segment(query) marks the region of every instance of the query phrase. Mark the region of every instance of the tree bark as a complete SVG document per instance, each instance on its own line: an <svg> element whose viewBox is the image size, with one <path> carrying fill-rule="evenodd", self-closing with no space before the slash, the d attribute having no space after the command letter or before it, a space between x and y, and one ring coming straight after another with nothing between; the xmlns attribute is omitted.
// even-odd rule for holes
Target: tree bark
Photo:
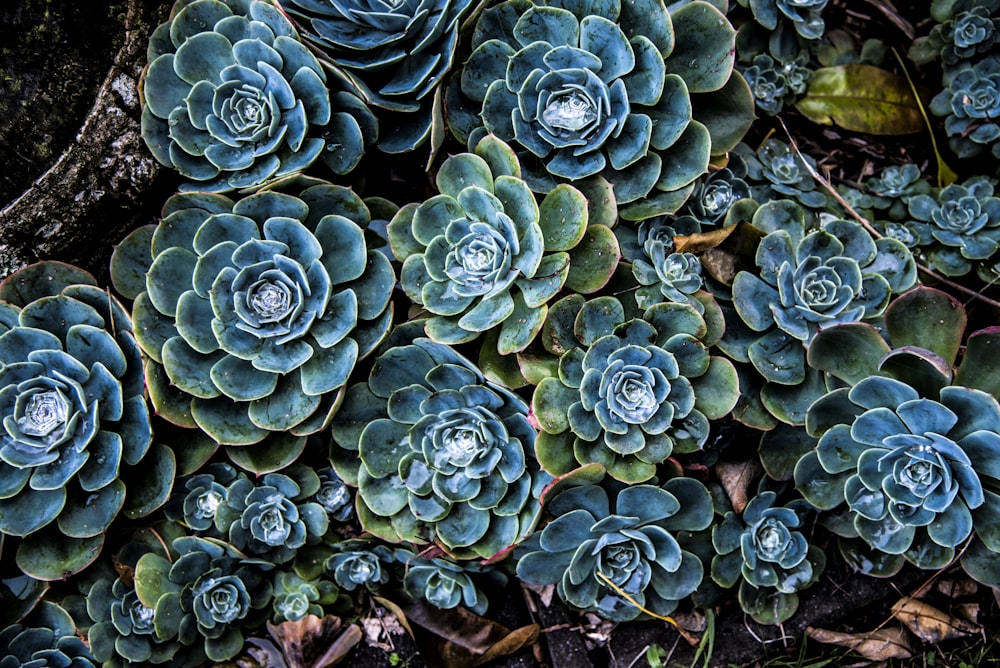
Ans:
<svg viewBox="0 0 1000 668"><path fill-rule="evenodd" d="M113 245L137 225L150 222L174 185L159 184L162 193L155 192L163 169L152 157L141 138L138 82L146 60L145 50L151 32L167 15L169 4L147 0L127 0L119 3L121 10L113 27L120 33L103 37L121 45L101 84L88 114L68 146L49 147L58 158L23 192L0 210L0 276L40 259L55 259L79 265L100 277L105 274ZM58 124L61 107L56 103L36 122ZM50 0L45 3L43 21L61 21ZM6 16L28 12L32 3L25 1L5 12ZM97 20L94 25L78 24L73 30L103 29ZM52 87L72 82L49 82L42 95L51 96ZM17 168L8 157L5 169ZM107 6L93 8L93 12L109 11ZM21 100L22 108L38 100ZM62 44L50 44L51 49L60 49Z"/></svg>

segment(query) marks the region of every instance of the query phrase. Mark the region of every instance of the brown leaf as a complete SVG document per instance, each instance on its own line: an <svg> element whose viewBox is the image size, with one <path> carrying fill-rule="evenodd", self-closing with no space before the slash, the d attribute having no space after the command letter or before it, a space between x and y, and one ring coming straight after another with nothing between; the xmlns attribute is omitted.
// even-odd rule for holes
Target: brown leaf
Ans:
<svg viewBox="0 0 1000 668"><path fill-rule="evenodd" d="M760 230L747 222L742 221L714 231L684 236L674 237L674 252L682 252L701 253L700 258L705 269L717 280L727 285L731 285L737 273L741 270L754 267L754 258L759 241L764 235Z"/></svg>
<svg viewBox="0 0 1000 668"><path fill-rule="evenodd" d="M964 637L977 633L981 630L978 626L952 616L912 597L903 597L892 608L893 615L903 623L917 636L925 642L934 644L947 639Z"/></svg>
<svg viewBox="0 0 1000 668"><path fill-rule="evenodd" d="M807 627L806 632L809 637L822 643L839 645L850 649L873 661L884 661L895 658L905 659L913 657L913 649L906 629L900 626L880 628L869 633L856 634L844 633L815 628Z"/></svg>
<svg viewBox="0 0 1000 668"><path fill-rule="evenodd" d="M324 668L338 664L361 639L363 634L359 626L352 624L343 629L339 616L327 615L323 619L311 614L298 621L278 624L266 623L268 632L280 648L289 668Z"/></svg>
<svg viewBox="0 0 1000 668"><path fill-rule="evenodd" d="M749 488L752 482L762 471L758 459L753 459L742 462L735 462L719 461L716 466L716 471L721 483L729 498L735 512L742 513L749 501Z"/></svg>
<svg viewBox="0 0 1000 668"><path fill-rule="evenodd" d="M422 628L429 633L418 634L416 638L427 663L440 668L472 668L511 654L537 641L539 630L537 623L511 630L497 623L479 616L464 608L440 609L420 600L412 601L399 605L411 623Z"/></svg>

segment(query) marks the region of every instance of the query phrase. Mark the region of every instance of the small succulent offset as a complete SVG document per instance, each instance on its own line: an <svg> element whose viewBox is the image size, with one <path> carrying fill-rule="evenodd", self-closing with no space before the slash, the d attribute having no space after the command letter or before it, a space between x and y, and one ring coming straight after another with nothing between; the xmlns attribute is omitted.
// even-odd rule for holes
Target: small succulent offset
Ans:
<svg viewBox="0 0 1000 668"><path fill-rule="evenodd" d="M805 56L785 63L777 61L768 54L757 54L749 66L741 70L753 94L757 107L769 115L779 114L786 104L790 104L805 92L813 72L805 65L808 61L808 52L803 52Z"/></svg>
<svg viewBox="0 0 1000 668"><path fill-rule="evenodd" d="M331 521L346 522L354 515L353 495L350 489L340 478L332 468L327 467L316 471L320 481L320 487L310 500L319 504L326 512Z"/></svg>
<svg viewBox="0 0 1000 668"><path fill-rule="evenodd" d="M358 485L357 511L364 530L391 543L437 544L458 558L491 557L524 538L533 528L538 510L537 497L551 478L539 471L534 452L535 432L528 420L528 406L510 391L488 382L473 365L446 346L418 338L410 344L390 348L377 359L367 382L351 386L331 430L335 444L330 458L344 481Z"/></svg>
<svg viewBox="0 0 1000 668"><path fill-rule="evenodd" d="M623 304L612 297L601 297L581 305L574 318L559 317L559 321L575 322L574 331L558 337L570 343L579 338L558 360L559 375L541 380L531 399L535 416L542 431L536 444L542 467L557 476L589 462L600 462L614 478L630 482L643 482L655 476L657 466L675 451L690 452L700 449L708 438L709 420L724 417L735 405L739 394L735 370L729 361L710 355L704 340L709 333L704 317L691 305L673 302L654 304L641 317L626 321Z"/></svg>
<svg viewBox="0 0 1000 668"><path fill-rule="evenodd" d="M139 229L118 246L112 261L112 277L119 292L133 299L139 344L148 357L149 395L159 415L184 427L198 427L217 443L238 446L262 443L252 452L230 453L242 466L264 472L285 466L302 450L306 436L324 427L356 361L369 353L388 332L392 312L390 297L396 278L386 255L367 249L363 231L369 220L369 209L350 189L321 182L303 188L287 185L294 195L268 189L235 202L219 194L183 193L169 198L159 225Z"/></svg>
<svg viewBox="0 0 1000 668"><path fill-rule="evenodd" d="M918 195L927 194L931 191L931 184L922 177L919 167L911 162L900 165L890 165L884 168L879 174L868 179L864 185L873 197L872 206L879 210L885 210L891 219L898 221L904 220L907 215L907 207L909 200Z"/></svg>
<svg viewBox="0 0 1000 668"><path fill-rule="evenodd" d="M76 634L76 626L68 613L56 604L43 600L25 622L9 625L0 632L0 666L9 667L28 666L41 668L45 666L67 666L73 668L94 668L102 664L94 658L86 645Z"/></svg>
<svg viewBox="0 0 1000 668"><path fill-rule="evenodd" d="M216 662L230 660L242 650L244 642L243 632L263 623L268 617L273 598L273 587L266 573L273 567L265 561L248 559L229 545L212 540L186 536L174 539L172 546L180 556L172 562L153 552L142 556L136 566L136 591L140 603L156 612L154 624L157 635L161 640L172 638L195 651L202 651L207 659Z"/></svg>
<svg viewBox="0 0 1000 668"><path fill-rule="evenodd" d="M569 282L570 287L596 289L604 285L615 269L618 251L612 232L602 225L588 225L587 200L580 191L570 185L560 185L538 204L522 176L514 151L494 137L486 137L475 152L452 156L441 166L436 179L440 194L422 203L401 208L388 227L393 254L403 263L400 282L408 297L434 314L426 323L427 335L437 341L453 344L470 341L484 331L499 328L498 351L503 355L523 350L540 330L550 299ZM585 276L573 276L572 257L593 247L580 243L587 234L605 241L607 261L587 264L593 267Z"/></svg>
<svg viewBox="0 0 1000 668"><path fill-rule="evenodd" d="M955 66L989 53L1000 40L1000 3L996 0L949 0L934 4L930 14L937 22L928 35L917 39L909 51L910 58L920 64L926 64L939 58L947 66Z"/></svg>
<svg viewBox="0 0 1000 668"><path fill-rule="evenodd" d="M753 198L762 204L768 201L786 198L792 199L804 206L815 209L824 207L827 203L826 195L819 188L812 174L816 172L816 162L812 157L794 150L791 146L775 138L769 138L762 143L754 154L745 144L740 145L741 154L748 163L748 178L758 183L753 183L751 189Z"/></svg>
<svg viewBox="0 0 1000 668"><path fill-rule="evenodd" d="M332 575L338 587L344 591L353 592L361 586L371 591L376 591L390 579L390 566L394 563L395 557L393 550L384 545L376 544L364 539L341 541L334 546L334 552L325 560L325 570Z"/></svg>
<svg viewBox="0 0 1000 668"><path fill-rule="evenodd" d="M642 286L636 292L636 298L639 308L647 308L656 302L665 301L689 304L700 312L704 312L704 305L692 296L703 287L700 258L691 253L670 253L662 242L647 242L646 249L649 260L637 259L632 264L634 277Z"/></svg>
<svg viewBox="0 0 1000 668"><path fill-rule="evenodd" d="M460 75L453 80L446 105L452 130L460 139L473 144L488 131L512 145L523 160L531 189L546 193L557 184L599 176L614 184L615 197L625 217L636 220L676 210L688 195L687 186L706 170L710 154L722 154L738 141L752 116L752 103L741 81L727 87L733 73L735 32L723 14L704 2L690 2L670 13L659 0L599 5L575 0L557 3L509 0L483 11L473 36L473 50ZM731 93L729 107L714 106L712 93L724 89ZM725 115L728 131L714 124ZM705 93L695 105L691 93Z"/></svg>
<svg viewBox="0 0 1000 668"><path fill-rule="evenodd" d="M861 538L874 551L903 557L921 568L938 568L952 560L958 548L974 533L978 540L961 562L969 569L986 552L994 565L973 576L998 583L997 554L1000 549L995 519L1000 515L1000 406L995 397L975 386L993 387L991 344L995 344L995 328L972 334L957 372L951 366L959 345L965 314L957 302L927 287L910 292L885 315L889 338L907 343L893 350L877 333L863 325L846 325L818 334L809 361L844 382L809 408L805 428L819 443L798 461L794 475L797 486L810 503L824 511L846 506L846 521L837 533L849 538ZM939 327L936 335L919 327L933 322ZM934 350L918 347L928 343Z"/></svg>
<svg viewBox="0 0 1000 668"><path fill-rule="evenodd" d="M701 560L679 544L676 536L681 532L704 530L711 523L713 512L710 494L702 484L692 479L674 478L659 487L652 485L635 485L615 491L593 484L569 488L556 495L547 507L554 518L522 546L517 555L517 575L524 582L535 585L556 584L558 596L568 604L616 622L630 621L643 615L644 610L660 616L670 615L679 600L696 591L705 573Z"/></svg>
<svg viewBox="0 0 1000 668"><path fill-rule="evenodd" d="M219 508L225 503L228 485L237 478L237 470L227 463L213 463L204 467L197 473L179 479L175 485L174 494L164 511L168 518L182 523L191 530L202 536L222 537L222 533L215 529L216 516Z"/></svg>
<svg viewBox="0 0 1000 668"><path fill-rule="evenodd" d="M945 117L945 129L949 139L949 145L960 158L974 157L989 150L995 158L1000 158L1000 89L1000 57L990 56L971 64L964 64L945 78L946 87L932 99L929 108L935 115Z"/></svg>
<svg viewBox="0 0 1000 668"><path fill-rule="evenodd" d="M746 181L747 171L746 161L739 155L734 152L729 154L729 159L725 167L710 172L697 180L691 196L679 213L690 215L697 219L704 227L720 226L731 208L738 200L751 198L751 190ZM678 235L685 232L678 231Z"/></svg>
<svg viewBox="0 0 1000 668"><path fill-rule="evenodd" d="M323 506L309 499L319 490L320 482L315 472L302 464L294 464L283 473L270 473L263 476L257 484L241 473L227 488L225 503L219 506L215 518L215 525L236 549L276 564L286 563L295 557L297 550L305 545L318 543L328 529L329 519Z"/></svg>
<svg viewBox="0 0 1000 668"><path fill-rule="evenodd" d="M306 615L324 616L324 606L331 604L336 600L338 593L337 586L332 582L323 578L307 580L292 572L276 571L274 581L273 618L276 623L302 620Z"/></svg>
<svg viewBox="0 0 1000 668"><path fill-rule="evenodd" d="M0 537L26 537L17 547L18 567L40 580L58 579L81 570L98 556L107 528L120 513L132 518L143 517L167 501L175 473L174 456L164 446L154 445L149 413L145 402L142 360L126 310L82 270L57 262L35 264L9 275L0 286L0 409L4 429L0 433Z"/></svg>
<svg viewBox="0 0 1000 668"><path fill-rule="evenodd" d="M157 28L148 47L149 64L143 76L142 135L157 161L198 182L190 189L218 191L252 187L301 170L320 158L339 174L350 172L363 154L366 135L374 134L374 117L359 99L347 93L337 93L332 104L323 68L299 39L290 22L271 4L258 0L177 0L168 21Z"/></svg>
<svg viewBox="0 0 1000 668"><path fill-rule="evenodd" d="M434 103L436 90L452 67L458 42L459 27L476 4L469 0L413 0L394 2L374 0L353 0L343 3L332 0L280 0L279 5L299 26L304 36L322 51L321 57L349 81L367 102L391 113L381 113L379 147L386 152L395 153L411 150L428 139L436 116L441 115L440 102Z"/></svg>
<svg viewBox="0 0 1000 668"><path fill-rule="evenodd" d="M406 570L403 581L404 591L412 598L425 600L432 605L441 609L451 609L462 606L477 614L481 615L485 613L489 604L489 599L477 586L471 575L480 572L474 564L459 564L443 558L429 559L404 553L396 556L406 561Z"/></svg>
<svg viewBox="0 0 1000 668"><path fill-rule="evenodd" d="M823 36L825 29L825 24L821 15L829 0L738 0L739 4L750 8L756 21L769 31L777 30L780 22L790 22L801 37L808 40L816 40Z"/></svg>
<svg viewBox="0 0 1000 668"><path fill-rule="evenodd" d="M809 544L802 532L804 516L812 507L800 499L783 506L776 506L777 493L763 490L748 503L741 516L733 512L727 512L722 523L712 529L712 541L717 553L712 562L711 572L714 582L728 589L740 581L739 600L744 611L761 624L780 624L792 616L798 607L797 593L816 583L825 565L825 556L822 550Z"/></svg>
<svg viewBox="0 0 1000 668"><path fill-rule="evenodd" d="M973 177L961 184L951 184L940 191L936 196L926 194L915 196L909 200L909 211L915 221L911 223L919 235L926 229L937 244L927 250L928 262L941 273L951 276L964 275L972 269L972 261L991 259L1000 247L1000 197L995 196L995 186L993 180L986 177Z"/></svg>

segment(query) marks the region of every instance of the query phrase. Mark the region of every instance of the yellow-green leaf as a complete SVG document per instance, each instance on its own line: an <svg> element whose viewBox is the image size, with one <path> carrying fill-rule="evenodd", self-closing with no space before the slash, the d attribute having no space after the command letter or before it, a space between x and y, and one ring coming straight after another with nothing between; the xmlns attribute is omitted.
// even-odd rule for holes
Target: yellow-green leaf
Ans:
<svg viewBox="0 0 1000 668"><path fill-rule="evenodd" d="M850 64L823 68L815 72L806 94L796 105L800 112L816 123L827 125L835 124L847 130L882 135L897 135L921 132L924 126L919 107L906 80L899 76L877 67L863 64Z"/></svg>

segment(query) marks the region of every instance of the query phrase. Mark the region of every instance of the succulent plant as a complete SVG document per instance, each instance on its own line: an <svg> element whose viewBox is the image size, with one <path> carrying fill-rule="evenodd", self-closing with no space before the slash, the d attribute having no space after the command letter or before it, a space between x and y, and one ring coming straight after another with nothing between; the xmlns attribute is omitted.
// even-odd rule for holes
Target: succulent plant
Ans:
<svg viewBox="0 0 1000 668"><path fill-rule="evenodd" d="M351 490L340 478L332 468L327 467L316 471L320 481L320 488L310 499L324 508L330 520L340 522L347 522L354 514L353 496Z"/></svg>
<svg viewBox="0 0 1000 668"><path fill-rule="evenodd" d="M773 31L778 28L780 22L790 22L794 27L796 32L803 38L809 40L816 40L823 36L825 29L825 24L821 15L827 4L828 0L738 0L740 5L750 8L756 21L769 31Z"/></svg>
<svg viewBox="0 0 1000 668"><path fill-rule="evenodd" d="M202 536L222 537L222 532L214 531L216 518L219 507L225 504L227 487L237 476L236 468L224 463L213 463L206 466L197 473L178 479L173 496L165 509L167 517L172 520L180 522L193 531Z"/></svg>
<svg viewBox="0 0 1000 668"><path fill-rule="evenodd" d="M462 606L481 616L485 613L489 604L488 598L477 586L470 574L479 572L474 564L459 564L443 558L434 558L430 559L418 556L405 557L406 569L403 582L404 590L411 598L424 600L439 609L450 609Z"/></svg>
<svg viewBox="0 0 1000 668"><path fill-rule="evenodd" d="M928 194L931 190L930 183L922 177L919 167L911 162L899 165L890 165L881 170L878 176L871 177L864 183L865 187L873 196L872 206L878 210L887 211L890 218L896 221L903 221L907 216L907 207L909 200L917 195Z"/></svg>
<svg viewBox="0 0 1000 668"><path fill-rule="evenodd" d="M316 473L304 465L296 463L284 471L289 474L271 473L264 475L257 484L241 473L227 488L225 502L216 509L215 525L236 549L276 564L286 563L295 557L297 550L305 545L318 543L327 530L330 522L324 507L318 503L307 500L320 489L320 480Z"/></svg>
<svg viewBox="0 0 1000 668"><path fill-rule="evenodd" d="M769 115L779 114L785 105L793 102L806 91L812 72L806 65L808 61L808 52L803 52L803 57L784 63L775 60L771 55L763 53L756 55L749 66L741 70L753 94L757 107Z"/></svg>
<svg viewBox="0 0 1000 668"><path fill-rule="evenodd" d="M747 504L741 516L734 512L727 512L722 523L712 529L712 540L717 553L712 562L711 574L714 581L724 587L729 588L740 582L739 598L742 609L761 624L781 624L796 612L798 604L797 593L816 583L825 565L825 555L822 550L809 544L802 532L804 516L812 507L800 499L783 506L776 506L777 494L772 491L761 491Z"/></svg>
<svg viewBox="0 0 1000 668"><path fill-rule="evenodd" d="M751 189L753 198L761 203L785 198L792 199L804 206L814 209L823 208L827 203L827 197L818 187L810 171L816 172L816 161L810 156L793 150L791 146L775 138L769 138L763 142L755 153L750 152L741 144L742 155L748 164L748 176L759 184L753 184Z"/></svg>
<svg viewBox="0 0 1000 668"><path fill-rule="evenodd" d="M446 108L452 130L460 139L473 145L488 131L514 146L524 164L531 188L546 193L558 184L599 176L614 184L615 197L624 217L635 220L675 211L689 194L687 186L706 170L710 154L724 154L747 130L753 103L739 75L732 77L735 32L721 13L705 2L690 2L670 13L659 0L643 0L634 4L598 5L577 0L555 3L509 0L483 11L473 36L473 53L449 88ZM717 104L719 90L728 94L728 105Z"/></svg>
<svg viewBox="0 0 1000 668"><path fill-rule="evenodd" d="M735 405L738 395L735 370L727 360L709 355L706 339L711 337L705 318L691 305L666 301L649 307L641 318L626 319L622 303L612 297L602 297L578 305L576 314L562 312L554 323L574 324L573 331L553 336L570 345L558 361L559 375L543 379L535 390L532 401L534 415L542 431L536 445L541 466L556 476L588 462L600 462L613 477L629 482L644 482L655 475L656 467L675 451L690 452L700 449L709 437L709 420L724 417Z"/></svg>
<svg viewBox="0 0 1000 668"><path fill-rule="evenodd" d="M920 64L926 64L940 58L945 66L954 66L990 52L1000 40L1000 3L996 0L950 0L934 4L930 15L937 21L928 35L916 39L909 52L911 59Z"/></svg>
<svg viewBox="0 0 1000 668"><path fill-rule="evenodd" d="M370 217L365 203L349 189L321 182L304 188L287 184L293 195L269 189L235 202L219 194L182 193L168 199L159 225L139 229L118 246L112 261L112 277L119 292L133 299L140 348L147 354L149 395L158 414L184 427L198 427L217 443L233 446L228 453L239 465L260 473L286 466L303 449L306 436L324 427L357 360L368 354L388 332L392 314L390 298L396 277L386 255L366 249L363 230ZM239 447L259 443L253 450Z"/></svg>
<svg viewBox="0 0 1000 668"><path fill-rule="evenodd" d="M68 613L56 604L43 600L24 624L18 623L9 626L0 631L0 663L4 668L21 666L42 668L46 666L67 666L73 668L94 668L100 664L91 654L87 646L76 634L76 626Z"/></svg>
<svg viewBox="0 0 1000 668"><path fill-rule="evenodd" d="M361 539L338 542L334 547L334 553L325 560L325 570L331 573L337 585L344 591L351 592L362 586L371 591L375 591L388 582L390 575L389 567L396 560L392 550L384 545L374 544L370 541Z"/></svg>
<svg viewBox="0 0 1000 668"><path fill-rule="evenodd" d="M534 453L535 432L528 420L528 408L518 396L486 380L473 365L446 346L418 338L410 344L391 347L377 358L367 382L351 386L331 430L335 444L331 457L340 477L358 487L357 514L366 531L389 542L436 543L459 558L491 557L524 538L535 525L539 492L552 478L539 472Z"/></svg>
<svg viewBox="0 0 1000 668"><path fill-rule="evenodd" d="M730 154L725 167L710 172L696 181L692 194L680 212L694 217L706 226L719 226L735 202L752 197L750 187L745 180L747 173L747 165L741 156L734 152Z"/></svg>
<svg viewBox="0 0 1000 668"><path fill-rule="evenodd" d="M321 618L324 614L324 606L334 602L338 594L337 586L332 582L323 578L307 580L293 572L275 571L274 578L273 618L276 623L300 620L310 614Z"/></svg>
<svg viewBox="0 0 1000 668"><path fill-rule="evenodd" d="M565 286L584 291L593 291L606 284L617 264L618 250L613 233L604 225L588 225L587 200L578 189L562 184L546 196L539 205L523 180L516 157L509 147L490 136L477 147L477 154L465 153L450 157L436 175L440 194L420 204L403 207L388 226L392 252L403 264L400 283L409 298L435 315L426 322L426 333L434 340L446 343L468 342L489 329L499 328L498 351L503 354L524 350L540 329L550 299ZM574 271L572 257L598 252L598 245L606 260L586 263L587 269Z"/></svg>
<svg viewBox="0 0 1000 668"><path fill-rule="evenodd" d="M987 391L996 387L991 375L996 328L978 332L969 339L961 366L952 371L965 320L964 310L955 300L927 287L902 296L886 314L885 323L894 350L878 333L862 324L846 325L819 333L810 351L810 363L839 380L839 386L809 407L805 428L819 443L801 458L795 468L795 483L806 499L822 511L845 506L846 520L840 524L840 536L862 539L873 551L902 557L922 568L939 568L953 559L957 549L973 534L978 539L962 561L973 576L991 582L1000 582L996 556L1000 549L995 519L1000 515L1000 403ZM990 555L985 568L977 566L982 554Z"/></svg>
<svg viewBox="0 0 1000 668"><path fill-rule="evenodd" d="M692 553L682 548L676 537L681 532L700 531L708 527L713 517L711 498L706 488L694 479L673 478L660 487L643 484L612 491L595 484L572 487L557 494L548 505L552 520L519 549L516 574L524 582L534 585L555 584L560 598L568 604L616 622L634 620L646 612L661 616L670 615L679 600L695 591L701 583L704 573L702 562Z"/></svg>
<svg viewBox="0 0 1000 668"><path fill-rule="evenodd" d="M334 93L332 104L324 69L299 39L290 22L272 5L260 0L176 0L168 21L158 27L151 39L147 54L149 64L143 76L142 135L157 161L198 182L190 189L218 191L255 187L273 179L300 171L320 158L339 175L353 170L375 130L375 119L359 98L345 92Z"/></svg>
<svg viewBox="0 0 1000 668"><path fill-rule="evenodd" d="M363 99L385 111L381 114L379 147L386 152L395 153L411 150L428 139L433 125L442 123L440 102L435 102L435 93L452 66L458 42L459 27L474 7L472 0L443 1L421 0L388 3L364 0L339 3L332 0L280 0L279 5L300 27L304 35L322 51L322 58L331 65L357 89Z"/></svg>
<svg viewBox="0 0 1000 668"><path fill-rule="evenodd" d="M974 157L989 149L995 158L1000 158L1000 85L1000 57L990 56L971 64L964 64L945 78L946 87L932 99L928 108L936 115L945 117L945 129L949 139L949 145L960 158Z"/></svg>
<svg viewBox="0 0 1000 668"><path fill-rule="evenodd" d="M961 184L952 184L941 190L936 196L924 194L915 196L909 200L909 212L916 221L916 225L910 225L920 234L918 226L925 223L931 235L938 244L927 252L930 264L936 269L949 276L964 275L972 269L972 260L990 260L1000 247L1000 197L994 196L995 188L993 181L985 177L973 177Z"/></svg>
<svg viewBox="0 0 1000 668"><path fill-rule="evenodd" d="M198 663L203 657L197 653L184 652L173 637L161 638L156 631L156 612L138 599L133 579L120 577L102 577L93 582L86 594L86 613L93 622L87 632L88 643L96 660L109 668L116 668L120 666L169 664L173 666ZM134 569L142 555L152 551L151 547L129 542L115 557L123 573Z"/></svg>
<svg viewBox="0 0 1000 668"><path fill-rule="evenodd" d="M34 264L8 276L0 286L0 412L4 426L0 439L0 537L26 537L17 547L17 564L24 572L43 580L59 579L82 569L98 556L107 528L120 513L132 518L144 517L168 500L175 473L174 455L162 445L154 445L149 413L145 400L142 361L127 312L83 270L55 262Z"/></svg>
<svg viewBox="0 0 1000 668"><path fill-rule="evenodd" d="M807 406L822 390L806 366L806 350L817 331L841 322L871 321L883 313L892 294L899 294L913 286L916 280L916 267L912 253L897 239L883 238L876 240L858 223L833 219L803 237L793 227L772 231L760 241L756 255L757 272L741 270L734 279L732 289L734 313L720 346L733 360L750 363L767 383L761 396L767 410L784 422L801 425ZM766 215L782 220L763 206L753 218L763 224ZM791 210L802 210L791 204Z"/></svg>
<svg viewBox="0 0 1000 668"><path fill-rule="evenodd" d="M689 304L699 311L704 312L704 305L691 295L702 289L703 283L700 258L691 253L668 253L662 243L653 243L648 250L649 262L639 259L633 263L633 272L637 281L644 287L651 286L660 292L659 296L652 291L644 291L642 287L635 293L639 308L647 308L653 304L664 300L673 302Z"/></svg>
<svg viewBox="0 0 1000 668"><path fill-rule="evenodd" d="M265 622L273 599L273 586L265 574L273 567L265 561L248 559L228 544L208 539L187 536L174 539L171 546L180 555L173 563L156 553L145 554L138 561L135 572L136 591L140 603L155 611L154 627L160 640L172 638L196 651L203 651L206 658L214 662L226 661L234 657L243 649L245 631Z"/></svg>

